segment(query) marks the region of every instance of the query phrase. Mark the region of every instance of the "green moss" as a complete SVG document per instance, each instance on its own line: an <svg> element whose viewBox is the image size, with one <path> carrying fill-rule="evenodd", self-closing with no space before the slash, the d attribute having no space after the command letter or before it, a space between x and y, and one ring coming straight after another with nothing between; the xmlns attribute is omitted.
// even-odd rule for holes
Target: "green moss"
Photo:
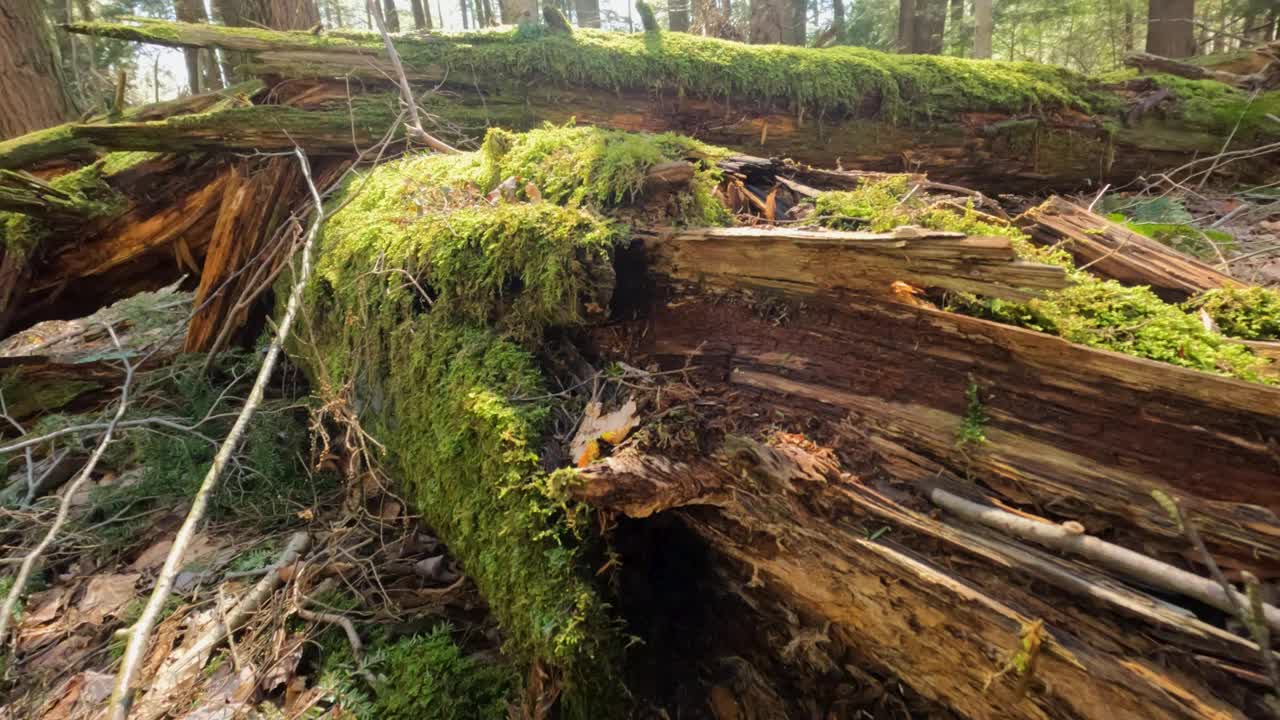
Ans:
<svg viewBox="0 0 1280 720"><path fill-rule="evenodd" d="M98 161L77 170L62 175L49 182L52 187L65 193L70 197L70 202L88 219L111 215L121 210L127 202L126 198L114 189L108 181L110 177L131 167L150 157L148 153L121 152L108 154ZM29 253L54 229L48 222L20 213L5 212L0 214L0 239L10 251Z"/></svg>
<svg viewBox="0 0 1280 720"><path fill-rule="evenodd" d="M664 154L638 150L619 136L572 128L552 128L525 136L493 132L480 153L413 156L375 168L366 177L354 179L334 201L343 208L328 221L320 242L315 282L307 290L307 318L293 350L321 389L353 384L362 408L361 423L386 449L387 466L402 480L415 505L475 581L505 632L507 652L521 664L541 659L561 673L565 686L564 706L568 717L608 717L619 692L614 665L618 633L582 556L592 542L559 491L562 474L548 474L538 459L552 405L534 354L547 327L576 325L586 309L607 303L613 282L609 254L622 229L594 212L597 204L611 205L632 196L635 173ZM489 203L486 192L508 175L519 175L541 187L542 202L519 202L526 193L514 187L515 201ZM567 171L577 167L576 185Z"/></svg>
<svg viewBox="0 0 1280 720"><path fill-rule="evenodd" d="M375 689L374 717L389 720L478 720L484 718L500 719L508 716L506 704L517 680L510 669L481 663L464 655L451 637L448 626L442 626L425 635L405 639L381 649L369 659L379 676Z"/></svg>
<svg viewBox="0 0 1280 720"><path fill-rule="evenodd" d="M92 152L93 148L89 142L73 135L71 122L23 135L0 142L0 169L9 169L26 167L48 158L63 156L63 157Z"/></svg>
<svg viewBox="0 0 1280 720"><path fill-rule="evenodd" d="M1256 287L1228 287L1207 291L1188 302L1190 309L1206 311L1224 335L1248 340L1275 341L1280 340L1280 290Z"/></svg>
<svg viewBox="0 0 1280 720"><path fill-rule="evenodd" d="M516 88L533 82L607 90L664 90L710 98L785 105L810 111L810 115L849 114L905 122L950 121L957 112L1037 113L1063 109L1088 111L1094 100L1086 77L1048 66L931 56L891 54L847 46L820 49L751 45L681 33L619 33L577 28L571 36L515 30L474 33L427 33L395 40L408 68L447 68L450 78L479 78L491 84L496 77ZM374 34L346 32L320 35L202 26L198 33L207 42L227 44L234 36L279 49L346 48L355 55L381 53L381 40ZM145 23L87 23L99 35L178 45L180 24Z"/></svg>
<svg viewBox="0 0 1280 720"><path fill-rule="evenodd" d="M1191 127L1219 137L1220 144L1234 131L1233 145L1244 147L1266 140L1280 137L1280 126L1267 116L1280 116L1280 91L1263 92L1251 97L1250 93L1213 80L1194 80L1161 74L1152 77L1158 86L1170 90L1177 97L1176 111Z"/></svg>
<svg viewBox="0 0 1280 720"><path fill-rule="evenodd" d="M829 227L861 226L880 231L907 224L974 235L1008 237L1020 258L1065 267L1072 284L1023 303L958 294L952 298L949 309L1060 336L1077 343L1257 382L1267 382L1263 372L1268 362L1243 346L1206 329L1194 310L1166 303L1146 287L1128 287L1076 269L1070 255L1061 249L1037 247L1017 228L979 214L971 205L956 209L936 205L919 193L906 197L910 190L907 176L894 176L874 182L866 182L854 191L822 194L815 199L816 221ZM1239 295L1239 299L1223 300L1220 307L1228 327L1264 327L1276 314L1269 306L1250 296ZM1237 324L1233 310L1255 314Z"/></svg>

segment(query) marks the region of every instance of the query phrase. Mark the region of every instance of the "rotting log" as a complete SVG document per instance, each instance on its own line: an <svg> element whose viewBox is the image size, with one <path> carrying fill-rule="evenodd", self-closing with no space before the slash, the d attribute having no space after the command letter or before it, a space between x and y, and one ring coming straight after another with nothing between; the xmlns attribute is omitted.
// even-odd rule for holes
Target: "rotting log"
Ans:
<svg viewBox="0 0 1280 720"><path fill-rule="evenodd" d="M469 112L492 113L494 122L516 128L570 120L629 130L680 131L717 144L824 165L839 161L862 169L895 171L925 166L939 179L999 191L1127 181L1221 149L1224 110L1239 106L1241 122L1235 140L1242 147L1280 139L1262 109L1276 102L1269 93L1251 102L1244 92L1187 84L1160 88L1157 80L1141 79L1131 87L1107 85L1064 71L1027 65L888 55L847 47L820 49L759 47L679 34L626 35L579 29L572 34L525 39L504 31L398 38L397 43L411 82L445 86ZM248 53L254 73L264 78L358 78L384 87L390 72L377 36L343 32L324 36L147 21L130 23L84 23L67 26L69 31L179 47L213 47ZM1275 163L1264 158L1225 164L1221 171L1256 177L1274 172ZM1157 94L1170 111L1160 114L1127 112L1143 95ZM520 109L514 122L501 115L503 108Z"/></svg>
<svg viewBox="0 0 1280 720"><path fill-rule="evenodd" d="M1225 274L1194 258L1175 251L1159 241L1147 237L1059 197L1054 197L1019 217L1015 222L1038 243L1047 246L1058 246L1070 252L1080 267L1084 267L1097 274L1129 285L1148 285L1166 300L1179 301L1206 290L1240 284Z"/></svg>

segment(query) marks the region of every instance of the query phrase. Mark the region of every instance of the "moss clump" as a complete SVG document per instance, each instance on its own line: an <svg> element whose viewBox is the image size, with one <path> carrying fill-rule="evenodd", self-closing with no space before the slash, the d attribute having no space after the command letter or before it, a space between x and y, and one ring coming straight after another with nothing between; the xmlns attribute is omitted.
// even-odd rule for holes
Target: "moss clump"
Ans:
<svg viewBox="0 0 1280 720"><path fill-rule="evenodd" d="M378 650L369 660L380 676L374 689L373 717L388 720L472 720L507 717L507 699L517 680L510 670L497 666L484 665L464 655L451 637L448 626L442 626L425 635L404 639Z"/></svg>
<svg viewBox="0 0 1280 720"><path fill-rule="evenodd" d="M1189 301L1188 308L1205 311L1225 335L1246 340L1269 341L1280 340L1280 291L1261 287L1227 287L1208 291Z"/></svg>
<svg viewBox="0 0 1280 720"><path fill-rule="evenodd" d="M418 510L464 565L504 630L507 652L521 664L541 659L560 672L564 682L564 709L568 717L610 717L620 689L613 666L619 634L582 558L589 539L540 462L539 452L552 407L535 355L547 327L576 325L584 312L607 302L613 283L609 254L622 229L594 212L593 206L626 200L632 186L629 169L638 169L663 153L638 152L593 131L556 127L527 136L492 133L481 153L408 157L379 167L348 185L335 201L343 206L327 223L320 242L315 281L307 291L307 322L294 349L320 388L354 386L365 428L385 446L388 466L402 479ZM484 197L501 179L517 173L544 188L542 202L521 202L521 189L499 188L509 198L492 203ZM564 169L577 165L577 186ZM548 138L574 144L557 150Z"/></svg>
<svg viewBox="0 0 1280 720"><path fill-rule="evenodd" d="M1135 222L1127 220L1122 214L1112 213L1105 216L1110 220L1120 223L1137 233L1156 240L1180 252L1205 260L1216 259L1222 251L1233 250L1237 244L1234 238L1228 233L1218 230L1197 228L1189 224L1175 223Z"/></svg>
<svg viewBox="0 0 1280 720"><path fill-rule="evenodd" d="M1214 80L1193 80L1165 74L1152 76L1158 87L1170 90L1177 99L1176 112L1192 127L1219 136L1223 140L1234 131L1233 142L1241 146L1248 146L1269 138L1280 137L1280 127L1267 116L1280 116L1280 92L1275 91L1259 93L1255 98L1247 92Z"/></svg>
<svg viewBox="0 0 1280 720"><path fill-rule="evenodd" d="M1008 237L1020 258L1066 267L1072 285L1023 303L958 294L952 298L948 309L1056 335L1077 343L1257 382L1268 382L1263 373L1268 361L1253 354L1247 347L1207 330L1194 311L1162 301L1148 287L1129 287L1097 277L1076 268L1069 254L1062 250L1035 246L1019 229L978 213L971 205L954 209L932 203L918 194L904 198L909 191L908 178L899 176L865 183L854 191L822 194L815 199L817 221L829 227L864 226L878 231L909 223L932 229L962 232L972 235ZM1243 307L1248 302L1222 303L1223 307ZM1232 325L1230 311L1223 312L1227 325ZM1262 317L1273 316L1265 309L1258 314Z"/></svg>

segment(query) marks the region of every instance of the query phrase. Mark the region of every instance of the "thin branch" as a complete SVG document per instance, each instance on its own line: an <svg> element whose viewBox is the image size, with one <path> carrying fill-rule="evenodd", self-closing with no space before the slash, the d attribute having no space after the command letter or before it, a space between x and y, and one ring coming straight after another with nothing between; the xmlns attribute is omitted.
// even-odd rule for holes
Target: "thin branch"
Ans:
<svg viewBox="0 0 1280 720"><path fill-rule="evenodd" d="M234 425L218 451L211 466L195 496L187 516L178 532L142 614L130 631L129 638L110 703L109 717L113 720L127 720L135 690L133 686L145 655L151 634L174 584L182 559L206 513L210 498L223 472L239 446L252 415L263 400L264 393L302 303L303 292L312 272L312 253L320 228L326 217L321 196L314 183L307 156L299 146L294 149L315 205L315 214L302 247L301 267L290 293L286 308L278 330L267 352L252 389Z"/></svg>
<svg viewBox="0 0 1280 720"><path fill-rule="evenodd" d="M130 388L134 377L134 366L126 359L122 359L126 372L121 391L120 401L112 420L92 454L74 481L65 490L56 516L42 540L24 559L14 582L0 612L0 644L7 637L8 627L19 599L28 581L35 564L57 536L68 518L73 498L89 478L112 439L115 430L127 408ZM108 324L107 328L117 349L122 347L112 327Z"/></svg>
<svg viewBox="0 0 1280 720"><path fill-rule="evenodd" d="M1079 527L1071 528L1027 519L999 509L970 501L936 487L929 494L930 500L940 507L966 520L979 523L1053 549L1073 553L1094 561L1103 566L1158 588L1191 597L1225 612L1236 612L1238 603L1247 602L1243 595L1228 586L1229 592L1213 580L1188 572L1128 549L1076 531ZM1269 604L1262 607L1266 624L1280 630L1280 610Z"/></svg>
<svg viewBox="0 0 1280 720"><path fill-rule="evenodd" d="M423 129L417 104L398 52L385 26L381 10L376 0L366 0L368 10L375 22L397 76L401 97L407 108L409 120L406 124L406 129L410 139L422 143L436 152L447 154L459 154L458 150L428 133Z"/></svg>

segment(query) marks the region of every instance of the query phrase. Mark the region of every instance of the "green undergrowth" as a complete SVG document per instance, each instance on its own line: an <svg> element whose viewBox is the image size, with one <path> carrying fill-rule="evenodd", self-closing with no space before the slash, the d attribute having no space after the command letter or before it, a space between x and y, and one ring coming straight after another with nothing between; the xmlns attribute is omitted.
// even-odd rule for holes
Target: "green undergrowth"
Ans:
<svg viewBox="0 0 1280 720"><path fill-rule="evenodd" d="M254 358L237 354L224 357L224 371L208 377L197 367L182 369L156 391L176 399L175 406L163 413L196 430L192 432L158 428L130 429L110 448L106 460L117 472L121 481L104 485L91 491L92 511L79 522L95 529L102 553L123 550L141 535L152 517L146 510L183 502L193 496L213 460L218 441L230 431L231 417L212 417L233 412L236 392L222 395L228 373L239 376L254 369ZM308 448L306 418L288 400L269 400L253 415L240 449L211 498L209 518L214 522L235 524L266 531L277 530L299 522L297 513L314 506L340 490L337 476L331 473L308 474L304 458Z"/></svg>
<svg viewBox="0 0 1280 720"><path fill-rule="evenodd" d="M324 628L314 639L319 652L316 686L326 691L329 708L313 715L351 720L474 720L507 718L507 704L518 684L518 677L510 666L469 656L453 637L454 631L448 624L442 624L422 634L391 640L383 628L373 628L370 633L366 656L359 662L353 657L349 642L338 627ZM342 607L341 603L326 602L331 606Z"/></svg>
<svg viewBox="0 0 1280 720"><path fill-rule="evenodd" d="M1018 228L977 212L972 206L956 207L939 206L918 194L904 200L911 189L908 177L898 176L866 183L853 191L823 193L815 199L815 222L834 228L865 228L881 231L906 224L973 235L1008 237L1016 253L1023 259L1062 266L1067 270L1070 286L1022 303L959 293L950 297L948 309L1052 334L1077 343L1256 382L1274 382L1266 377L1267 360L1254 354L1246 346L1206 329L1195 308L1166 303L1145 286L1128 287L1076 268L1069 252L1037 246ZM1246 338L1233 332L1238 326L1263 326L1275 321L1275 313L1265 310L1255 314L1254 306L1243 295L1202 303L1225 318L1219 325L1226 334ZM1251 318L1233 322L1232 312Z"/></svg>
<svg viewBox="0 0 1280 720"><path fill-rule="evenodd" d="M364 428L386 448L385 460L425 519L473 578L503 630L506 654L522 666L539 659L555 669L563 684L562 710L567 718L616 716L621 691L616 664L622 634L586 560L600 549L579 509L563 497L574 473L544 467L540 458L554 404L537 358L548 328L569 328L603 312L613 290L612 248L627 237L624 218L632 201L646 202L640 184L650 166L662 161L709 156L716 151L674 136L627 135L589 128L551 127L521 135L492 131L480 152L451 156L413 156L383 165L352 181L332 202L343 209L329 219L319 243L315 279L307 290L304 321L292 349L319 389L354 388ZM689 199L684 211L705 219L714 176L704 168L695 180L707 197ZM522 183L501 187L510 176L519 176Z"/></svg>

